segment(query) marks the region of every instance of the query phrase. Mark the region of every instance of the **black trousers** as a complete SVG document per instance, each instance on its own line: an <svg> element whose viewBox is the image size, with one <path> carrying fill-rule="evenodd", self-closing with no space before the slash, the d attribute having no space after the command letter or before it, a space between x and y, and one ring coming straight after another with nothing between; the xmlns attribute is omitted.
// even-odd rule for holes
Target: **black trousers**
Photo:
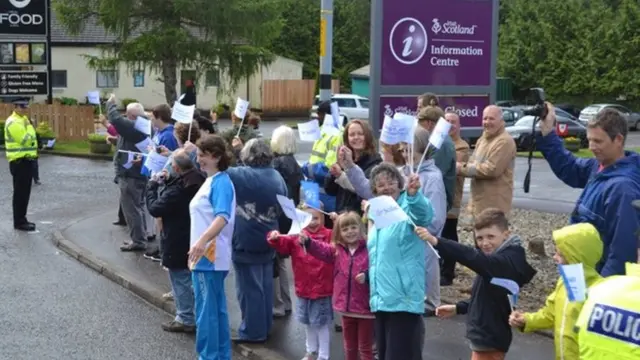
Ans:
<svg viewBox="0 0 640 360"><path fill-rule="evenodd" d="M18 159L9 163L10 172L13 178L13 197L12 201L14 226L22 225L28 222L26 216L30 197L33 178L34 160L28 159Z"/></svg>
<svg viewBox="0 0 640 360"><path fill-rule="evenodd" d="M123 223L121 224L126 224L126 221L122 210L122 206L120 205L119 204L118 217L118 222Z"/></svg>
<svg viewBox="0 0 640 360"><path fill-rule="evenodd" d="M452 281L455 277L455 268L456 262L452 259L442 255L441 278ZM458 218L452 219L447 218L442 233L442 237L448 239L458 242L459 241L457 232Z"/></svg>
<svg viewBox="0 0 640 360"><path fill-rule="evenodd" d="M375 334L379 360L422 360L422 352L424 344L425 328L422 315L405 312L375 312Z"/></svg>
<svg viewBox="0 0 640 360"><path fill-rule="evenodd" d="M39 169L38 158L35 158L33 161L33 181L35 182L40 180L39 175Z"/></svg>

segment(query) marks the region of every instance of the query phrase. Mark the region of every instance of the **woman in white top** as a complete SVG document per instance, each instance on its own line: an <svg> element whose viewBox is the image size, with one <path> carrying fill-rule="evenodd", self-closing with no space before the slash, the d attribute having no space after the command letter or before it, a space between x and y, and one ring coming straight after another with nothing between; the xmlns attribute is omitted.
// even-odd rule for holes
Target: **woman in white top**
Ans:
<svg viewBox="0 0 640 360"><path fill-rule="evenodd" d="M231 260L231 243L235 220L235 189L226 171L231 162L231 155L228 151L225 140L215 135L208 135L199 139L197 143L197 160L202 171L207 172L207 179L192 200L189 207L191 220L189 263L192 273L195 301L195 310L197 331L196 336L196 350L201 359L231 359L231 338L224 286L224 280L229 271Z"/></svg>

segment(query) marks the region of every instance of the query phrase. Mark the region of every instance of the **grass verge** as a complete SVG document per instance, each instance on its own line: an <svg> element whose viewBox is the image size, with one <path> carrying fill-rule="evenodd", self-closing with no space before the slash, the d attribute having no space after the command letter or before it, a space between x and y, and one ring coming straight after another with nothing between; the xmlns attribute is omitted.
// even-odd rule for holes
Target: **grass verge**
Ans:
<svg viewBox="0 0 640 360"><path fill-rule="evenodd" d="M88 140L78 140L74 141L56 141L54 148L40 151L44 154L47 154L80 157L85 157L101 159L113 159L113 151L114 147L112 147L112 151L108 154L94 154L90 152L90 146Z"/></svg>
<svg viewBox="0 0 640 360"><path fill-rule="evenodd" d="M587 149L581 149L577 152L572 154L577 157L580 158L593 158L593 155L591 151ZM533 158L537 158L540 159L544 158L542 154L540 152L536 151L534 152L533 153ZM517 156L522 157L527 157L529 156L529 152L519 152L518 151ZM638 153L640 153L640 147L633 147L626 150L631 151Z"/></svg>

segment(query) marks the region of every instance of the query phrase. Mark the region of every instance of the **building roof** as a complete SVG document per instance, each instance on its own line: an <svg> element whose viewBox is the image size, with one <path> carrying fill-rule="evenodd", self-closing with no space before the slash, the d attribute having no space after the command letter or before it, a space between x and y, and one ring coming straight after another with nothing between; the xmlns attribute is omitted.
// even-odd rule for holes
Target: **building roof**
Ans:
<svg viewBox="0 0 640 360"><path fill-rule="evenodd" d="M368 79L370 76L370 67L371 66L367 65L351 72L350 74L352 78L363 78Z"/></svg>

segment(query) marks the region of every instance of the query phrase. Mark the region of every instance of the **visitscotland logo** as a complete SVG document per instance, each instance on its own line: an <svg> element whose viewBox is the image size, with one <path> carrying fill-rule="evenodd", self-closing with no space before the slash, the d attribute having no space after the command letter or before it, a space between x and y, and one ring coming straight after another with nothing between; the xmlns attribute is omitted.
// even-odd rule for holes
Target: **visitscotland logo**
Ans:
<svg viewBox="0 0 640 360"><path fill-rule="evenodd" d="M30 4L31 0L9 0L10 3L16 8L20 9L24 8Z"/></svg>
<svg viewBox="0 0 640 360"><path fill-rule="evenodd" d="M468 27L462 25L455 21L447 21L443 24L440 24L439 19L435 18L432 20L433 24L431 30L436 34L462 35L474 35L476 30L478 26L474 25Z"/></svg>

